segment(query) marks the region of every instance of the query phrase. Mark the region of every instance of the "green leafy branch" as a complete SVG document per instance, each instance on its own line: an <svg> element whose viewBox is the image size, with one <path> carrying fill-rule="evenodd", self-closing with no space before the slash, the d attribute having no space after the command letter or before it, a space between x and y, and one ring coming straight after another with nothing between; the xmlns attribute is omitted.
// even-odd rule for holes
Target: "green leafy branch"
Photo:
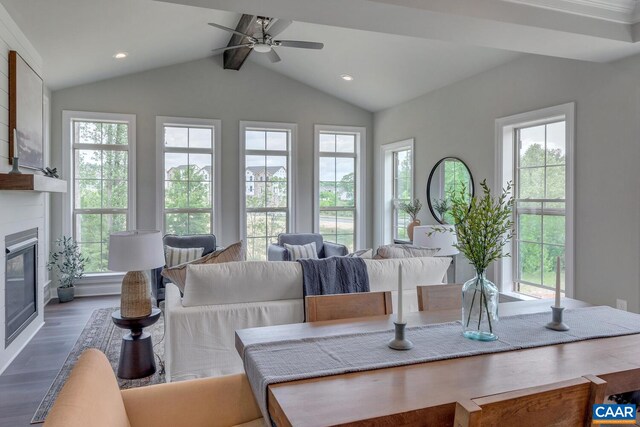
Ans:
<svg viewBox="0 0 640 427"><path fill-rule="evenodd" d="M513 183L509 182L498 197L493 197L485 179L480 184L482 191L482 197L473 197L469 202L467 189L463 185L457 194L452 194L450 214L453 219L457 237L457 242L454 246L465 256L474 267L478 273L484 272L492 262L504 257L509 257L510 253L504 253L503 249L515 234L512 214L513 210L514 200L510 195ZM433 232L448 232L449 228L441 227L435 227Z"/></svg>

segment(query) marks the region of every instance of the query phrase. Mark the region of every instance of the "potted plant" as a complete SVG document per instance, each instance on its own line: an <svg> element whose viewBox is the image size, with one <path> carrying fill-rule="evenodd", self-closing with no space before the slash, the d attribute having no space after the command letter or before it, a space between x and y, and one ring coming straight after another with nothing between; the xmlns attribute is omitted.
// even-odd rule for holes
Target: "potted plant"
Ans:
<svg viewBox="0 0 640 427"><path fill-rule="evenodd" d="M414 227L420 225L421 223L417 216L422 208L422 204L419 199L416 198L414 201L405 202L400 205L400 209L404 212L409 215L412 221L408 224L407 229L409 240L413 241L413 235Z"/></svg>
<svg viewBox="0 0 640 427"><path fill-rule="evenodd" d="M55 241L55 246L56 250L51 253L47 267L49 271L56 270L58 274L59 285L57 289L58 298L61 303L68 302L73 300L75 291L74 284L76 281L84 276L84 269L88 258L82 256L77 243L70 237L63 236Z"/></svg>
<svg viewBox="0 0 640 427"><path fill-rule="evenodd" d="M498 319L498 308L499 292L496 286L486 278L486 269L494 261L511 255L502 251L504 247L514 235L512 213L514 200L509 195L513 186L509 182L497 198L493 196L484 179L480 185L483 191L482 197L473 197L469 202L467 190L463 187L459 193L452 195L450 214L453 219L457 238L456 248L467 258L475 270L476 276L463 285L462 295L463 299L462 313L463 333L465 337L483 341L490 341L498 339L493 330ZM439 227L433 232L444 232L449 230Z"/></svg>

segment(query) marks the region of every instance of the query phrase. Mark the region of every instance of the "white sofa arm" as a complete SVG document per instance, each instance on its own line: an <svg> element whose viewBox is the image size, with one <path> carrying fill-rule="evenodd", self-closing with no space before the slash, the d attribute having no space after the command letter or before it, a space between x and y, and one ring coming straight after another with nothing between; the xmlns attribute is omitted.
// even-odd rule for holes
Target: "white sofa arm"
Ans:
<svg viewBox="0 0 640 427"><path fill-rule="evenodd" d="M304 302L300 299L260 302L209 305L189 307L182 306L178 289L172 283L167 289L165 308L165 365L167 381L176 381L189 379L224 375L243 372L242 362L235 348L235 331L239 329L303 322Z"/></svg>

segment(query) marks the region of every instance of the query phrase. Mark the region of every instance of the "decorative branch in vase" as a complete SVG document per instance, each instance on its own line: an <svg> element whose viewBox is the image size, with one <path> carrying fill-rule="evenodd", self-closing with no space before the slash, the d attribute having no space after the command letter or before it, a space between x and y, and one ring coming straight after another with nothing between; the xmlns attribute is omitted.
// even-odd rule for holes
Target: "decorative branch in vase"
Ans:
<svg viewBox="0 0 640 427"><path fill-rule="evenodd" d="M498 320L498 308L499 292L496 286L486 278L486 270L492 262L511 255L502 251L514 235L514 225L512 217L514 200L510 195L513 186L510 181L497 198L493 196L484 179L480 185L483 191L482 197L473 197L469 202L466 188L461 188L458 194L452 194L450 214L453 219L457 237L456 248L465 256L476 271L476 277L466 282L463 287L463 304L462 311L463 335L468 338L483 341L491 341L497 339L495 332L495 324ZM445 227L436 227L433 232L446 232Z"/></svg>
<svg viewBox="0 0 640 427"><path fill-rule="evenodd" d="M411 223L407 224L407 233L410 241L413 241L413 234L415 226L420 226L421 222L417 217L422 208L422 204L419 199L416 198L415 200L403 203L400 205L400 209L404 212L409 215L411 219Z"/></svg>

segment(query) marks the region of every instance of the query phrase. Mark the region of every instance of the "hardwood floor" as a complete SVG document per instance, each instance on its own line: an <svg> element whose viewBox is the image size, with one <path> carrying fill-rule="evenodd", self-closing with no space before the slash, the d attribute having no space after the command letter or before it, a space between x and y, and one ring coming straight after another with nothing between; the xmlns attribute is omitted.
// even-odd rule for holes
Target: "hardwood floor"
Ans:
<svg viewBox="0 0 640 427"><path fill-rule="evenodd" d="M119 306L119 296L78 298L70 303L60 304L54 299L44 308L45 324L32 340L11 364L0 377L0 427L21 427L30 425L31 418L78 338L92 312L97 308Z"/></svg>

